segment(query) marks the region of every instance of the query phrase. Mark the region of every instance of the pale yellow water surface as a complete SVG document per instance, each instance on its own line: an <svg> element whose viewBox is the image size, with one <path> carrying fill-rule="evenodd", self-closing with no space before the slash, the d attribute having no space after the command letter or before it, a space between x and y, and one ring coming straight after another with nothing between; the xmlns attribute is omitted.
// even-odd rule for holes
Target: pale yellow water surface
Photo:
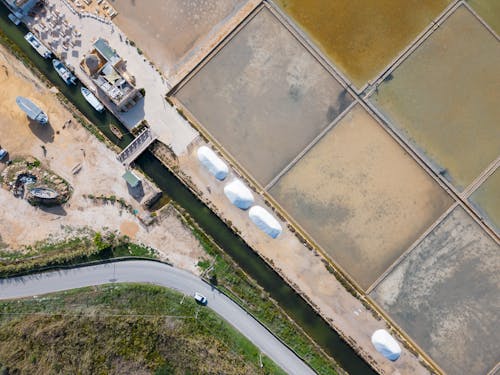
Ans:
<svg viewBox="0 0 500 375"><path fill-rule="evenodd" d="M275 185L270 192L273 196L322 247L335 262L343 267L363 288L367 288L453 203L449 196L390 136L359 104L354 108Z"/></svg>
<svg viewBox="0 0 500 375"><path fill-rule="evenodd" d="M491 223L496 232L500 234L500 169L497 169L472 195L470 199L480 211L482 216Z"/></svg>
<svg viewBox="0 0 500 375"><path fill-rule="evenodd" d="M468 0L468 2L473 8L484 20L497 34L500 34L500 0Z"/></svg>
<svg viewBox="0 0 500 375"><path fill-rule="evenodd" d="M391 77L381 84L378 90L370 99L396 128L400 129L403 135L450 181L461 191L468 186L500 153L500 107L499 103L500 83L500 44L490 32L465 7L461 7L437 30L400 66L394 71Z"/></svg>
<svg viewBox="0 0 500 375"><path fill-rule="evenodd" d="M445 0L311 0L276 0L283 10L293 18L348 77L359 88L369 80L374 78L387 65L421 32L442 12L450 1Z"/></svg>

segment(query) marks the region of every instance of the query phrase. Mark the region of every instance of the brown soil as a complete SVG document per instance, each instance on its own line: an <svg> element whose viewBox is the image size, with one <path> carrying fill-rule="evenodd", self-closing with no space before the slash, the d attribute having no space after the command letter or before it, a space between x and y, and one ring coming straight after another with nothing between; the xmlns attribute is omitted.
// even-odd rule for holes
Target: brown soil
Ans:
<svg viewBox="0 0 500 375"><path fill-rule="evenodd" d="M1 144L9 153L10 159L22 155L33 155L46 166L69 182L74 189L72 197L68 203L62 206L43 210L29 205L26 201L15 198L8 190L0 189L0 230L3 246L14 250L49 237L60 238L76 235L83 227L99 231L117 231L121 229L137 241L159 250L162 257L167 258L176 265L198 273L196 263L205 253L194 236L183 225L172 211L167 209L155 225L144 227L135 216L120 208L118 204L103 204L84 197L89 194L121 197L136 210L142 210L138 202L130 196L125 182L121 177L125 170L117 160L116 155L78 124L68 111L60 104L55 95L46 88L22 65L2 48L0 48L0 124ZM50 124L46 127L30 122L26 116L16 105L15 99L19 94L35 100L49 116ZM72 174L72 169L81 162L82 168L77 174ZM0 163L0 173L6 164Z"/></svg>

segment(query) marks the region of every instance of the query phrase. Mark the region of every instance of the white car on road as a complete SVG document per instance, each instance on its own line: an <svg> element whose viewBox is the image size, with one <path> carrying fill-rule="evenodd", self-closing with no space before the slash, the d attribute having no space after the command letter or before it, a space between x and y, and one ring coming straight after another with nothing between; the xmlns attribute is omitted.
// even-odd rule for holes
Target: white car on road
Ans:
<svg viewBox="0 0 500 375"><path fill-rule="evenodd" d="M195 298L196 302L202 305L206 305L208 301L206 297L198 292L197 291L194 295L194 300Z"/></svg>

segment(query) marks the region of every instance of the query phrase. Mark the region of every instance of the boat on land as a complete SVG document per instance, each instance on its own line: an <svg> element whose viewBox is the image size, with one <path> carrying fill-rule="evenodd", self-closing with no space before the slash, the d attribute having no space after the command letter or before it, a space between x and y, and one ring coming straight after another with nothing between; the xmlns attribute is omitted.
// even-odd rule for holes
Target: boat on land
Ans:
<svg viewBox="0 0 500 375"><path fill-rule="evenodd" d="M44 45L41 42L32 32L28 32L24 37L25 40L39 53L42 57L47 59L51 57L52 55L51 51Z"/></svg>
<svg viewBox="0 0 500 375"><path fill-rule="evenodd" d="M36 105L30 100L24 97L19 96L16 98L16 102L20 109L24 111L30 119L34 120L43 125L48 124L48 116Z"/></svg>
<svg viewBox="0 0 500 375"><path fill-rule="evenodd" d="M57 59L53 59L52 61L54 69L55 69L58 74L64 81L67 85L75 85L76 83L76 78L73 74L61 61Z"/></svg>
<svg viewBox="0 0 500 375"><path fill-rule="evenodd" d="M93 108L99 112L105 111L104 110L104 106L90 90L82 86L81 88L81 92L83 96L86 100Z"/></svg>

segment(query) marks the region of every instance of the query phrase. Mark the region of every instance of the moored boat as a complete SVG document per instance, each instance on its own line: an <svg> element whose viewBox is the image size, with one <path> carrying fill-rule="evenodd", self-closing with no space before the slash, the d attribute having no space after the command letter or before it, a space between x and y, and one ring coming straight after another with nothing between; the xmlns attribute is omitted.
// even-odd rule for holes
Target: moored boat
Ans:
<svg viewBox="0 0 500 375"><path fill-rule="evenodd" d="M58 74L64 81L67 85L72 85L76 84L76 78L73 74L61 61L57 59L53 59L52 61L54 69L55 69Z"/></svg>
<svg viewBox="0 0 500 375"><path fill-rule="evenodd" d="M30 100L24 97L18 96L16 99L16 103L18 104L19 108L25 112L29 118L40 123L40 124L44 125L48 123L48 116L36 105Z"/></svg>
<svg viewBox="0 0 500 375"><path fill-rule="evenodd" d="M40 42L40 41L33 33L29 32L24 36L24 37L27 42L43 57L47 59L51 57L52 55L51 51L44 45Z"/></svg>
<svg viewBox="0 0 500 375"><path fill-rule="evenodd" d="M121 140L123 136L123 134L119 128L115 125L114 124L110 124L109 126L111 131L117 138Z"/></svg>
<svg viewBox="0 0 500 375"><path fill-rule="evenodd" d="M103 105L91 91L86 88L82 86L81 88L81 92L83 96L86 100L93 108L99 112L100 112L104 111L104 107Z"/></svg>

